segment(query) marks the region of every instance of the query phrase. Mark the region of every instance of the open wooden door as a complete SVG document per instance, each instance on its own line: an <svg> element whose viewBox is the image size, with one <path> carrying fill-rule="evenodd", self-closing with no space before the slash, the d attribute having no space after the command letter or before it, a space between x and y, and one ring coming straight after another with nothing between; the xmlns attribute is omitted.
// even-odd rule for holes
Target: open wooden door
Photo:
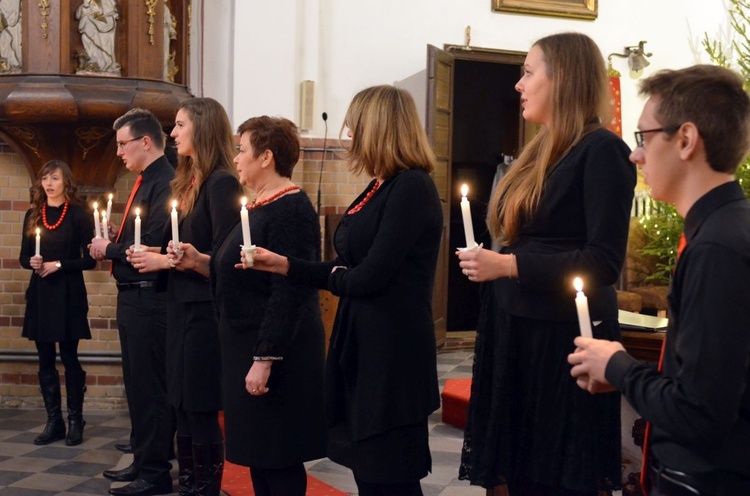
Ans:
<svg viewBox="0 0 750 496"><path fill-rule="evenodd" d="M432 45L427 46L427 83L426 130L437 159L436 169L433 176L440 196L443 210L443 233L436 271L433 298L433 312L437 347L445 345L447 334L448 263L452 252L448 243L450 219L449 211L450 199L452 115L453 95L454 58L451 54Z"/></svg>

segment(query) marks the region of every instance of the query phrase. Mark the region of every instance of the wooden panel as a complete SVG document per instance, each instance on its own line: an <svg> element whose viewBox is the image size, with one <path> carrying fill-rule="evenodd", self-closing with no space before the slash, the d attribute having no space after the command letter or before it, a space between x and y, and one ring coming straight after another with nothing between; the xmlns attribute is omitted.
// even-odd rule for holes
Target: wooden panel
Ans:
<svg viewBox="0 0 750 496"><path fill-rule="evenodd" d="M426 130L437 159L436 169L433 175L442 203L443 213L443 230L436 270L433 297L433 314L437 347L443 346L447 336L447 316L448 266L451 253L448 245L449 233L448 191L451 172L451 143L453 64L454 59L452 55L429 44L427 50L427 68L428 78L426 120Z"/></svg>

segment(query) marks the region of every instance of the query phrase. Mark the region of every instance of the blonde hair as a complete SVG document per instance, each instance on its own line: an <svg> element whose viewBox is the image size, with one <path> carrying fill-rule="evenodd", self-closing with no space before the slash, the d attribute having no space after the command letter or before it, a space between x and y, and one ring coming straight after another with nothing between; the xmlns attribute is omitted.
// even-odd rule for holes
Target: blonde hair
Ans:
<svg viewBox="0 0 750 496"><path fill-rule="evenodd" d="M432 173L435 167L435 157L420 121L415 103L409 93L402 89L387 85L366 88L355 95L347 111L341 133L348 127L352 134L352 145L345 155L351 171L357 174L364 172L373 177L389 178L406 169L420 168Z"/></svg>
<svg viewBox="0 0 750 496"><path fill-rule="evenodd" d="M195 151L196 159L188 156L179 156L175 177L171 183L173 194L179 199L182 206L181 215L186 216L192 211L203 182L215 170L223 170L236 176L233 160L235 146L230 122L224 108L215 100L211 98L194 98L183 101L179 106L178 110L185 110L192 124L192 143Z"/></svg>
<svg viewBox="0 0 750 496"><path fill-rule="evenodd" d="M551 79L553 89L548 104L550 119L549 127L542 127L539 132L527 145L493 193L490 203L488 224L492 235L506 246L517 240L522 225L531 219L540 201L546 177L550 168L560 160L588 133L603 126L611 120L611 102L604 60L598 47L588 36L578 33L562 33L541 38L533 46L539 47L543 53L547 76Z"/></svg>

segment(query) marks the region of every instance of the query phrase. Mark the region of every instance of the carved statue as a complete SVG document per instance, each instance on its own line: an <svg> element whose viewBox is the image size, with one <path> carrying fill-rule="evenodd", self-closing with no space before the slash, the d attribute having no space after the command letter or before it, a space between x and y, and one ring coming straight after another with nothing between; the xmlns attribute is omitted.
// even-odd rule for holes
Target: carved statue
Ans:
<svg viewBox="0 0 750 496"><path fill-rule="evenodd" d="M21 11L21 0L0 0L0 72L5 73L16 73L21 71L22 53L21 46L22 34Z"/></svg>
<svg viewBox="0 0 750 496"><path fill-rule="evenodd" d="M81 34L81 38L84 50L88 58L84 66L79 66L76 74L97 74L120 75L121 67L115 59L115 35L117 23L119 16L114 0L83 0L82 5L76 10L76 17L79 21L78 29ZM79 61L85 60L85 57L79 57Z"/></svg>
<svg viewBox="0 0 750 496"><path fill-rule="evenodd" d="M176 54L170 54L170 40L177 40L177 19L171 12L168 4L168 0L164 0L164 36L163 79L174 82L174 77L178 69L175 63L175 58Z"/></svg>

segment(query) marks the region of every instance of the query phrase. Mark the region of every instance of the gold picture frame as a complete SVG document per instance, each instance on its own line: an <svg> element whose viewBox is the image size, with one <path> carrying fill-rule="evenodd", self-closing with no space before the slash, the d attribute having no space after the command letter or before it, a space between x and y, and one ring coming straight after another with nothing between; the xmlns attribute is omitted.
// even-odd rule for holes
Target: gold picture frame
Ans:
<svg viewBox="0 0 750 496"><path fill-rule="evenodd" d="M598 0L492 0L493 10L498 11L527 14L595 20L598 15Z"/></svg>

